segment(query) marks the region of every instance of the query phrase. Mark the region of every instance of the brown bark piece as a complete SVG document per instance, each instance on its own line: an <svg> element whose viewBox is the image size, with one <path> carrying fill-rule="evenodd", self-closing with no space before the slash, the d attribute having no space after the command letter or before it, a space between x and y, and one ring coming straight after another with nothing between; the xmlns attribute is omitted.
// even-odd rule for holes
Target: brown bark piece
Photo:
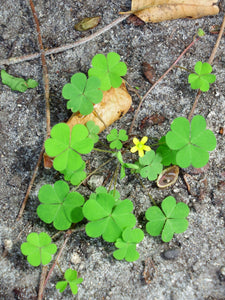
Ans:
<svg viewBox="0 0 225 300"><path fill-rule="evenodd" d="M200 18L204 16L211 15L215 15L219 13L219 8L217 5L218 0L132 0L132 13L133 13L145 22L161 22L167 20L171 20L181 18Z"/></svg>
<svg viewBox="0 0 225 300"><path fill-rule="evenodd" d="M84 116L78 113L73 114L67 123L71 129L76 124L85 124L90 120L94 121L96 125L100 126L100 132L105 129L104 123L109 126L121 117L126 114L130 107L132 102L132 99L128 92L126 88L125 83L121 83L123 84L118 88L112 88L109 90L103 92L103 100L99 103L94 106L94 110L90 115ZM101 121L95 113L95 110L97 113L104 122Z"/></svg>

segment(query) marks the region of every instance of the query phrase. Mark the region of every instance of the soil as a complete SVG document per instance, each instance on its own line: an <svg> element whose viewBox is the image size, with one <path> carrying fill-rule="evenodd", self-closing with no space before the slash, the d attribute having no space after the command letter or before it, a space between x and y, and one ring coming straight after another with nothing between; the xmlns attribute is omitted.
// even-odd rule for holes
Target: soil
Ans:
<svg viewBox="0 0 225 300"><path fill-rule="evenodd" d="M60 270L56 267L46 286L45 299L95 299L128 300L132 299L183 300L197 299L218 300L225 299L225 209L224 199L225 185L224 123L225 109L225 44L223 36L213 63L213 72L218 78L208 92L201 95L195 114L202 114L206 119L208 128L213 131L217 139L217 147L210 155L210 160L206 167L197 171L191 168L181 170L178 180L174 186L161 190L152 182L142 180L147 189L142 188L137 179L128 172L126 178L117 181L117 188L123 199L129 198L134 204L134 213L137 218L137 227L143 228L145 235L144 239L137 247L141 257L135 262L118 261L113 258L114 245L99 239L89 238L82 230L72 234L60 259L60 267L64 271L68 268L74 268L84 280L79 286L77 295L73 297L68 287L61 295L55 288L56 281L63 279ZM0 299L37 299L41 271L41 267L32 267L21 253L20 247L30 232L46 232L52 236L57 232L54 227L43 223L36 214L36 209L39 204L37 194L42 185L48 183L52 184L62 177L53 170L45 170L41 164L23 216L19 222L16 219L40 153L46 132L44 85L42 81L42 67L40 57L32 60L8 66L0 63L2 67L13 76L36 79L40 84L37 88L28 90L24 93L14 92L7 86L0 84L0 143L1 147L0 218L1 272ZM187 53L178 64L192 70L197 61L207 61L217 38L217 34L210 34L210 26L221 25L225 8L224 2L220 1L220 14L193 20L189 19L166 21L155 24L144 24L135 20L125 20L96 38L73 49L46 56L50 83L51 113L51 126L68 119L71 114L66 108L66 103L61 94L62 88L76 72L87 72L90 67L93 56L98 53L106 54L111 51L117 52L129 68L125 78L131 86L140 88L138 91L142 97L151 85L147 80L143 72L143 62L148 63L155 73L153 80L161 76L191 42L198 28L203 28L206 33ZM88 36L107 25L119 17L118 12L130 10L130 1L124 0L119 1L95 0L80 1L64 0L40 0L34 2L40 24L44 48L49 49L67 44ZM190 89L187 81L187 72L179 68L174 68L149 95L142 105L132 133L139 138L145 135L157 139L167 132L173 119L180 116L188 117L197 92ZM36 29L28 1L16 0L2 1L0 16L0 41L1 47L0 60L39 52ZM144 213L151 204L147 190L159 204L168 195L174 196L178 202L183 201L190 207L189 226L185 233L176 235L169 243L163 243L159 237L153 238L146 233ZM140 99L130 90L133 100L132 108L128 113L109 128L128 129ZM86 32L75 31L74 26L83 17L101 16L100 25ZM90 154L88 167L92 171L110 156L100 153ZM103 176L106 187L110 186L108 176L117 165L113 162L99 171L97 180ZM78 189L86 198L91 192L92 183ZM60 248L64 240L64 235L60 234L54 241ZM100 135L100 140L104 141L105 135L103 131Z"/></svg>

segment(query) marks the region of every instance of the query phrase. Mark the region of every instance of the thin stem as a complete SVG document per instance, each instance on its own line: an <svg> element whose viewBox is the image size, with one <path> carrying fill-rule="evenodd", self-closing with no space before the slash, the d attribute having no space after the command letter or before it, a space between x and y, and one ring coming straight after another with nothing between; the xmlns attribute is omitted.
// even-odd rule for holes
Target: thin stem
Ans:
<svg viewBox="0 0 225 300"><path fill-rule="evenodd" d="M111 29L113 27L120 23L124 20L130 16L128 15L117 18L115 21L114 21L108 25L92 34L90 36L80 39L79 40L69 44L58 47L48 50L45 51L45 56L48 55L54 54L66 51L81 45L90 41L104 33ZM0 60L0 65L10 65L23 62L26 61L35 59L40 57L40 53L33 53L35 54L26 55L19 57L15 57L7 59Z"/></svg>
<svg viewBox="0 0 225 300"><path fill-rule="evenodd" d="M118 174L120 164L118 161L115 173L114 182L113 196L115 197L116 187L117 180Z"/></svg>
<svg viewBox="0 0 225 300"><path fill-rule="evenodd" d="M143 102L149 94L159 83L173 68L184 55L194 44L196 42L201 38L199 37L191 42L179 56L176 60L162 76L156 81L146 93L143 97L139 104L137 109L136 111L130 127L128 134L130 135L131 133L135 122L139 111Z"/></svg>
<svg viewBox="0 0 225 300"><path fill-rule="evenodd" d="M101 149L97 148L93 148L94 151L102 152L109 153L115 153L115 152L108 150Z"/></svg>
<svg viewBox="0 0 225 300"><path fill-rule="evenodd" d="M43 144L37 163L34 170L33 175L30 182L24 199L19 212L17 219L17 221L19 221L23 214L24 210L26 206L27 201L31 190L33 186L34 182L35 179L39 168L40 163L41 163L44 151L45 147L44 149L44 144Z"/></svg>
<svg viewBox="0 0 225 300"><path fill-rule="evenodd" d="M90 177L94 174L104 166L114 159L114 157L111 158L102 164L96 169L87 176L74 190L75 191Z"/></svg>
<svg viewBox="0 0 225 300"><path fill-rule="evenodd" d="M58 261L67 243L72 232L71 230L68 230L66 234L66 237L62 246L52 266L48 273L48 274L42 286L42 291L38 297L39 297L38 300L42 300L43 298L44 290L48 281L48 280L54 269L54 268Z"/></svg>
<svg viewBox="0 0 225 300"><path fill-rule="evenodd" d="M138 179L142 187L146 190L147 190L147 189L143 183L140 177L141 176L137 176L139 175L135 173L136 178ZM152 196L151 196L149 192L147 192L150 199L152 203L156 206L157 206L156 202L155 201Z"/></svg>
<svg viewBox="0 0 225 300"><path fill-rule="evenodd" d="M56 264L58 267L62 275L64 275L64 273L60 266L58 262Z"/></svg>
<svg viewBox="0 0 225 300"><path fill-rule="evenodd" d="M41 300L42 298L41 294L42 296L44 291L45 286L44 285L46 278L48 270L48 266L47 265L42 267L42 271L40 279L39 287L38 296L38 300Z"/></svg>
<svg viewBox="0 0 225 300"><path fill-rule="evenodd" d="M93 112L96 116L103 124L105 128L106 130L108 126L106 124L99 114L96 110L95 108L93 111Z"/></svg>

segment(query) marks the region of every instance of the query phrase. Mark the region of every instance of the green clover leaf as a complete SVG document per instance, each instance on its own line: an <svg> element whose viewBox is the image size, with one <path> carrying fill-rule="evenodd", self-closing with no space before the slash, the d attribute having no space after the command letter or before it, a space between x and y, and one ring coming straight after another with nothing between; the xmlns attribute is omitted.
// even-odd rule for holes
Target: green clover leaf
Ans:
<svg viewBox="0 0 225 300"><path fill-rule="evenodd" d="M53 223L54 227L58 230L65 230L70 228L71 224L80 222L83 218L82 208L81 207L84 202L84 197L77 192L69 192L69 187L67 183L63 181L56 181L54 186L47 184L41 187L39 191L38 197L41 204L37 208L37 213L41 220L48 224Z"/></svg>
<svg viewBox="0 0 225 300"><path fill-rule="evenodd" d="M21 252L26 256L29 263L33 266L39 266L40 264L47 265L52 259L52 255L56 253L57 249L56 245L51 243L51 239L47 233L41 232L40 234L36 233L30 233L27 237L27 242L24 242L21 246Z"/></svg>
<svg viewBox="0 0 225 300"><path fill-rule="evenodd" d="M176 159L176 164L182 168L186 168L191 165L196 168L200 168L207 164L209 159L209 155L208 151L214 150L216 146L216 139L212 131L206 129L206 122L203 116L197 115L192 119L191 126L187 119L183 117L179 117L174 120L171 125L171 131L168 132L166 136L166 142L169 148L173 150L177 150Z"/></svg>
<svg viewBox="0 0 225 300"><path fill-rule="evenodd" d="M51 131L51 137L45 141L45 145L46 153L51 157L55 157L53 162L53 166L56 170L61 171L67 169L74 170L78 170L82 165L83 161L81 157L78 153L85 154L89 153L93 148L94 144L92 139L88 137L88 130L85 126L81 124L77 124L73 127L71 131L68 125L64 123L59 123L54 126Z"/></svg>
<svg viewBox="0 0 225 300"><path fill-rule="evenodd" d="M212 72L212 68L210 64L208 63L203 63L200 61L198 61L195 66L195 70L196 74L193 73L188 76L188 81L191 85L191 88L194 89L199 89L203 92L205 92L209 90L210 86L210 84L214 83L216 79L216 76L212 74L209 74Z"/></svg>
<svg viewBox="0 0 225 300"><path fill-rule="evenodd" d="M120 62L120 57L117 53L113 52L109 52L106 58L103 54L98 54L94 56L92 60L92 64L93 68L89 69L88 73L89 77L95 76L100 79L101 83L101 84L100 88L104 91L108 90L112 87L117 88L122 84L122 80L120 76L124 76L126 74L127 70L126 64L124 62Z"/></svg>
<svg viewBox="0 0 225 300"><path fill-rule="evenodd" d="M92 77L87 79L86 75L83 73L75 73L71 78L71 83L65 84L62 90L62 94L65 99L70 99L67 103L67 108L72 110L73 113L78 111L83 115L87 115L93 112L93 105L92 103L96 104L102 101L103 95L102 91L99 89L101 84L100 80L96 77Z"/></svg>
<svg viewBox="0 0 225 300"><path fill-rule="evenodd" d="M123 146L124 145L120 142L122 141L127 141L128 139L128 135L126 134L126 130L119 130L119 132L118 133L117 129L112 129L108 135L107 136L107 141L111 142L110 144L110 148L112 149L116 149L120 150Z"/></svg>
<svg viewBox="0 0 225 300"><path fill-rule="evenodd" d="M156 150L156 153L160 155L162 157L162 161L160 162L164 165L162 166L169 166L171 164L176 165L176 157L177 151L173 150L170 149L166 143L166 138L164 135L159 141L159 146Z"/></svg>
<svg viewBox="0 0 225 300"><path fill-rule="evenodd" d="M161 234L161 237L164 242L169 242L173 237L174 233L182 233L186 230L188 226L188 222L185 218L189 215L189 207L185 203L181 202L177 204L175 198L171 196L167 196L163 201L161 205L162 210L157 206L153 206L148 209L145 214L146 218L149 222L146 225L146 231L152 236L157 236Z"/></svg>
<svg viewBox="0 0 225 300"><path fill-rule="evenodd" d="M135 229L127 228L123 231L122 235L122 239L120 238L116 240L115 246L120 249L113 251L113 255L117 260L121 260L124 259L129 262L135 261L139 258L139 254L136 249L136 244L141 242L144 238L144 234L142 230L140 229Z"/></svg>
<svg viewBox="0 0 225 300"><path fill-rule="evenodd" d="M76 170L74 170L66 169L60 172L63 174L64 174L64 179L71 182L71 184L75 185L79 185L86 177L86 172L84 171L85 167L86 166L84 161L82 161L82 163L81 167Z"/></svg>
<svg viewBox="0 0 225 300"><path fill-rule="evenodd" d="M24 92L29 88L34 88L38 86L38 82L32 79L28 79L27 81L22 78L15 77L9 74L4 70L2 68L1 73L2 83L8 86L14 91Z"/></svg>
<svg viewBox="0 0 225 300"><path fill-rule="evenodd" d="M157 178L158 174L160 174L163 168L163 166L161 162L162 160L162 158L160 154L154 154L156 153L152 150L151 150L147 152L146 152L144 156L139 158L138 165L139 165L139 169L137 171L143 178L147 178L146 177L151 181L155 180Z"/></svg>
<svg viewBox="0 0 225 300"><path fill-rule="evenodd" d="M87 127L88 131L89 132L88 137L92 139L94 143L97 143L99 139L98 132L99 134L100 129L98 125L96 125L94 121L91 120L89 121L84 125Z"/></svg>
<svg viewBox="0 0 225 300"><path fill-rule="evenodd" d="M108 192L106 188L102 186L96 188L95 193L93 193L91 194L89 199L92 199L96 200L96 199L97 194L101 194L101 193L105 194L109 193L108 194L114 197L115 203L116 205L122 202L123 200L120 199L120 193L116 190L112 190Z"/></svg>
<svg viewBox="0 0 225 300"><path fill-rule="evenodd" d="M66 288L69 283L69 287L70 286L72 292L75 296L76 293L77 295L78 289L77 285L83 282L83 278L77 278L77 271L71 269L67 269L64 275L65 281L58 281L56 285L56 289L59 289L59 292L62 293Z"/></svg>
<svg viewBox="0 0 225 300"><path fill-rule="evenodd" d="M84 204L83 209L83 213L85 217L90 221L86 226L86 231L87 235L94 238L102 235L103 239L108 242L115 242L117 238L119 238L126 227L132 228L136 222L136 218L131 212L133 209L133 204L130 200L126 199L119 203L117 203L112 195L104 193L100 193L96 195L96 199L91 198Z"/></svg>

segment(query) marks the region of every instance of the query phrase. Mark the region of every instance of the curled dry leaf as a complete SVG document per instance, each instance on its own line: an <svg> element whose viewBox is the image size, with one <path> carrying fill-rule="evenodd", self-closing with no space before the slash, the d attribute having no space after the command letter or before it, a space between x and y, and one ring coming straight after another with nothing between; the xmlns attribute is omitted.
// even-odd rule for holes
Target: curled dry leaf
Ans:
<svg viewBox="0 0 225 300"><path fill-rule="evenodd" d="M179 173L179 167L175 165L173 166L172 166L163 170L162 172L158 177L157 182L157 186L160 188L164 188L168 187L172 185L177 181Z"/></svg>
<svg viewBox="0 0 225 300"><path fill-rule="evenodd" d="M74 26L75 30L80 31L86 31L95 27L98 25L101 19L101 17L99 16L95 17L87 17L83 19Z"/></svg>
<svg viewBox="0 0 225 300"><path fill-rule="evenodd" d="M84 116L78 113L74 114L70 118L67 123L71 128L76 124L85 124L90 120L94 121L96 125L100 126L100 132L105 129L104 123L109 126L117 120L122 116L126 114L130 107L132 102L132 99L128 92L126 88L125 83L121 83L123 84L118 88L112 88L109 90L103 92L103 97L102 101L94 106L94 111L90 115ZM95 112L101 117L99 119ZM104 121L103 123L100 119Z"/></svg>
<svg viewBox="0 0 225 300"><path fill-rule="evenodd" d="M216 5L218 1L216 0L197 0L199 1L193 0L132 0L132 10L128 13L133 13L145 22L159 22L167 20L171 20L181 18L198 18L209 15L215 15L219 13L219 7Z"/></svg>
<svg viewBox="0 0 225 300"><path fill-rule="evenodd" d="M155 71L154 67L152 67L149 63L145 62L143 62L142 65L143 72L148 81L152 84L154 84L155 80Z"/></svg>

